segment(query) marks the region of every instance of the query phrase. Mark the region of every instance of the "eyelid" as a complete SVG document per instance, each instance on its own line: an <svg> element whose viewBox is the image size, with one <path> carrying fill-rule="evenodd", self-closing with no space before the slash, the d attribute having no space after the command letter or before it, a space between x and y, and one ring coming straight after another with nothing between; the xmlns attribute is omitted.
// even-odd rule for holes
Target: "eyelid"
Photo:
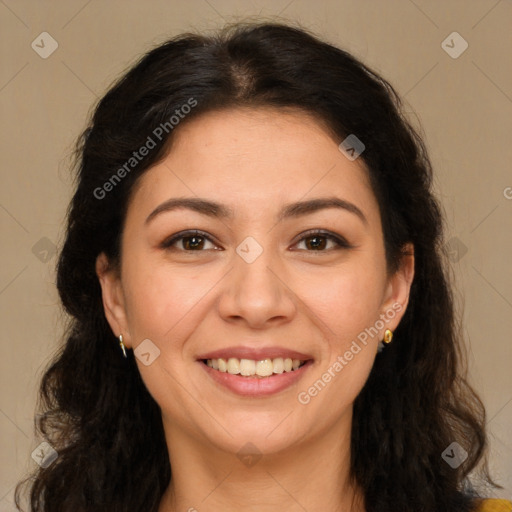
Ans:
<svg viewBox="0 0 512 512"><path fill-rule="evenodd" d="M336 249L333 249L321 251L304 251L313 253L317 252L321 253L322 252L326 253L338 249L349 249L355 247L347 241L344 237L340 235L327 230L323 229L314 228L306 231L297 236L301 237L292 245L297 245L297 244L314 235L317 235L322 237L333 241L337 245Z"/></svg>
<svg viewBox="0 0 512 512"><path fill-rule="evenodd" d="M317 235L330 240L338 246L334 249L316 251L312 250L302 252L321 253L327 253L339 249L350 249L355 247L351 244L342 236L324 229L314 228L301 233L298 235L298 239L292 244L294 246L308 238ZM163 249L170 249L174 243L184 238L195 236L199 236L209 241L214 245L219 246L212 236L205 232L197 229L186 230L176 233L162 242L159 246ZM197 252L204 252L207 250L189 251L178 249L179 251L188 253ZM217 246L215 250L219 250Z"/></svg>
<svg viewBox="0 0 512 512"><path fill-rule="evenodd" d="M220 245L214 240L212 236L205 232L197 229L191 230L186 230L176 233L163 241L159 246L163 249L170 249L173 244L178 241L184 238L195 236L201 236L215 245ZM181 252L203 252L205 251L189 251L181 250Z"/></svg>

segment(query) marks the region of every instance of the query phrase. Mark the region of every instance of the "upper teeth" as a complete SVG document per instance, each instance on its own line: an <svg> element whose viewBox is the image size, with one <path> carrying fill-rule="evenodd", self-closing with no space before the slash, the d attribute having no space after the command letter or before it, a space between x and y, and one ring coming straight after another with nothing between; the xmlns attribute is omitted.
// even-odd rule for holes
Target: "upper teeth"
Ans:
<svg viewBox="0 0 512 512"><path fill-rule="evenodd" d="M220 358L216 359L208 359L206 364L213 369L232 374L239 374L243 376L251 376L256 375L262 377L270 376L274 373L279 374L292 371L298 369L304 361L297 359L285 358L281 358L258 360L231 358L225 359Z"/></svg>

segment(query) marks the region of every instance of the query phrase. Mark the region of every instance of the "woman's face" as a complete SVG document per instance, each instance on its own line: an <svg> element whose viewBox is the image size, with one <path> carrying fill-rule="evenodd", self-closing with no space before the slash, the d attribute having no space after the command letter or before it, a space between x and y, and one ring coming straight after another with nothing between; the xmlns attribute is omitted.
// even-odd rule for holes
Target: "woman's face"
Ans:
<svg viewBox="0 0 512 512"><path fill-rule="evenodd" d="M125 346L136 350L138 368L149 391L160 406L168 440L181 433L201 444L237 453L249 441L262 453L272 453L316 439L320 433L350 425L352 404L367 379L386 328L394 330L404 312L413 274L413 258L406 258L400 272L388 277L379 211L362 159L349 160L330 136L310 116L267 109L236 109L207 114L179 127L169 155L143 175L129 205L122 240L122 261L120 273L107 269L104 256L99 256L97 270L101 281L106 314L115 335L123 334ZM175 199L188 199L195 207L172 207ZM303 367L293 371L293 360L308 361ZM213 369L203 362L212 358ZM256 369L259 374L272 376L250 376ZM200 234L183 232L198 229Z"/></svg>

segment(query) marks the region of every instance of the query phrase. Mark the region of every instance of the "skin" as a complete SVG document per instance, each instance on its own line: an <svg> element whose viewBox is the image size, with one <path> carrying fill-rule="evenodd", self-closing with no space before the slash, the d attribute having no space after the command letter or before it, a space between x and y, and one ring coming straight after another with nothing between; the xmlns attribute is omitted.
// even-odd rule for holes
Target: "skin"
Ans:
<svg viewBox="0 0 512 512"><path fill-rule="evenodd" d="M161 409L173 476L158 512L259 510L264 512L316 510L365 511L361 490L349 478L352 404L368 377L386 328L394 330L405 312L414 271L414 255L405 256L397 273L388 276L379 210L362 158L350 162L338 148L339 144L317 120L301 112L240 108L205 114L179 127L168 156L142 176L130 201L122 237L120 269L110 266L104 253L97 258L97 272L102 288L105 314L115 335L123 334L125 347L134 349L147 338L159 348L160 354L148 367L136 360L144 382ZM314 363L296 385L266 398L240 397L217 385L195 359L203 352L244 344L256 347L278 345L313 355ZM306 406L296 398L326 372L365 328L371 327L394 304L402 308L366 344ZM144 223L152 211L170 198L195 196L226 204L236 213L233 219L217 219L186 209L163 212ZM277 222L276 214L287 203L334 196L351 202L363 212L366 223L350 211L333 207ZM196 249L183 239L167 249L159 245L174 234L187 229L200 229L210 236ZM321 248L315 250L314 235L300 241L304 232L315 227L344 237L352 247L339 249L330 239L320 238ZM235 252L238 245L250 235L264 250L254 262L248 263ZM249 441L263 456L252 466L245 465L236 454Z"/></svg>

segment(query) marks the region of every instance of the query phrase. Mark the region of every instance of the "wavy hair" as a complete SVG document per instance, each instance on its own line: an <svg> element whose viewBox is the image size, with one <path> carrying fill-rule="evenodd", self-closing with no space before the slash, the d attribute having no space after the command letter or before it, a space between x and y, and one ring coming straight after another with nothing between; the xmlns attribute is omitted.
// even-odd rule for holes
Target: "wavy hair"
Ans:
<svg viewBox="0 0 512 512"><path fill-rule="evenodd" d="M406 242L414 244L415 272L407 310L394 334L394 341L378 354L367 381L354 403L351 452L351 475L363 489L367 512L473 511L480 499L468 476L476 467L492 486L488 470L484 406L467 381L462 340L443 248L443 215L432 191L432 169L423 140L404 115L401 101L391 84L350 54L322 40L305 29L285 24L260 22L232 24L210 35L187 33L174 37L145 54L112 86L96 106L90 122L76 144L77 186L68 210L66 236L57 265L57 288L70 320L65 342L42 378L37 429L58 452L57 460L17 486L17 506L23 486L31 482L27 492L33 512L155 512L172 475L159 407L142 383L132 350L125 361L105 317L95 265L96 257L103 251L114 265L119 262L121 233L128 204L138 178L168 153L175 129L206 112L243 106L298 110L313 115L339 142L353 133L367 146L362 154L380 210L389 272L397 270ZM469 453L466 461L455 470L442 459L442 452L455 441ZM132 167L134 152L147 144L150 136L154 147ZM184 116L178 116L192 100L197 104ZM171 116L181 117L178 125L172 127Z"/></svg>

